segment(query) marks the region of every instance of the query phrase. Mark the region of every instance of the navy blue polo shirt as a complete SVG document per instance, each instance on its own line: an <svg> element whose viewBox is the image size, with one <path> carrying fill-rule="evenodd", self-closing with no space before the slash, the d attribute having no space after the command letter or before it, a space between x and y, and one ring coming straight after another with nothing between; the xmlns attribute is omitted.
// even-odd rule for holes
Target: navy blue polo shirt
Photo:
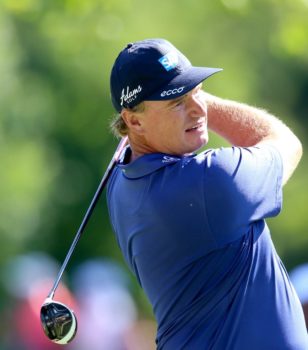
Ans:
<svg viewBox="0 0 308 350"><path fill-rule="evenodd" d="M127 263L137 278L152 305L158 325L157 338L157 349L170 350L201 350L205 349L222 350L308 350L308 340L302 308L284 267L273 245L265 218L276 216L280 211L282 203L282 162L279 152L271 146L245 148L233 147L206 151L196 155L179 157L160 153L147 154L126 165L130 150L126 149L121 161L109 180L107 194L108 206L112 225L120 248Z"/></svg>

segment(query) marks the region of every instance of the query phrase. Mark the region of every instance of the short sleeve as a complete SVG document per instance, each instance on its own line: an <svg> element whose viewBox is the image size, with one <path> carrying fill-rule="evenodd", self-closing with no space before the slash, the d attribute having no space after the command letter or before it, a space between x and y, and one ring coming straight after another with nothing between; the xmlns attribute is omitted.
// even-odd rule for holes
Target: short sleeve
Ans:
<svg viewBox="0 0 308 350"><path fill-rule="evenodd" d="M210 227L218 242L224 243L233 241L238 239L248 231L251 224L255 221L278 215L281 209L282 203L282 177L283 173L282 164L282 160L278 150L270 146L264 146L243 148L239 147L221 148L213 151L208 154L205 172L205 202L208 219Z"/></svg>

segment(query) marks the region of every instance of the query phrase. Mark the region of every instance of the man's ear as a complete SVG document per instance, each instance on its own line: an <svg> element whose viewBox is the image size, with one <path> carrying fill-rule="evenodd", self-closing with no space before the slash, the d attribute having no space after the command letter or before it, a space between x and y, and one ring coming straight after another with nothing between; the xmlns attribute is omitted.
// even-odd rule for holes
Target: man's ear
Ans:
<svg viewBox="0 0 308 350"><path fill-rule="evenodd" d="M129 110L124 108L121 112L121 115L126 124L130 130L136 133L141 134L142 134L144 130L143 131L142 121L140 113L133 112Z"/></svg>

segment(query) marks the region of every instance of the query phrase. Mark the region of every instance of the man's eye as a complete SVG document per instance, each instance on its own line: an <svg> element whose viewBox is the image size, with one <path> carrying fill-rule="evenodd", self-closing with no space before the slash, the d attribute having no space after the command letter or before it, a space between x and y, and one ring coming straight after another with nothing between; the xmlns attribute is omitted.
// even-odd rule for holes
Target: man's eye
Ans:
<svg viewBox="0 0 308 350"><path fill-rule="evenodd" d="M176 102L175 106L178 106L182 104L183 102L183 100L178 100L180 101Z"/></svg>
<svg viewBox="0 0 308 350"><path fill-rule="evenodd" d="M196 91L197 96L198 95L203 92L202 88L200 86Z"/></svg>
<svg viewBox="0 0 308 350"><path fill-rule="evenodd" d="M181 106L184 102L184 98L183 98L179 99L179 100L175 102L174 107Z"/></svg>
<svg viewBox="0 0 308 350"><path fill-rule="evenodd" d="M196 91L195 96L198 98L202 98L204 93L204 92L200 87L200 89Z"/></svg>

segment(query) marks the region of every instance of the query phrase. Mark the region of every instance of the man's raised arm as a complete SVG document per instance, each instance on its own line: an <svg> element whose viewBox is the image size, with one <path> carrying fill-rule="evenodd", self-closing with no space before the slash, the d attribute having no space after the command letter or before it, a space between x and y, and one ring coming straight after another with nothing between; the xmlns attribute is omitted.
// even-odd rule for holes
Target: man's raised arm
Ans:
<svg viewBox="0 0 308 350"><path fill-rule="evenodd" d="M300 141L294 133L284 123L274 116L263 110L233 101L222 99L206 93L204 93L208 108L208 128L225 139L231 144L235 146L246 147L253 146L272 145L280 152L283 162L283 167L284 171L283 178L283 184L285 184L291 176L298 164L302 155L302 146Z"/></svg>

